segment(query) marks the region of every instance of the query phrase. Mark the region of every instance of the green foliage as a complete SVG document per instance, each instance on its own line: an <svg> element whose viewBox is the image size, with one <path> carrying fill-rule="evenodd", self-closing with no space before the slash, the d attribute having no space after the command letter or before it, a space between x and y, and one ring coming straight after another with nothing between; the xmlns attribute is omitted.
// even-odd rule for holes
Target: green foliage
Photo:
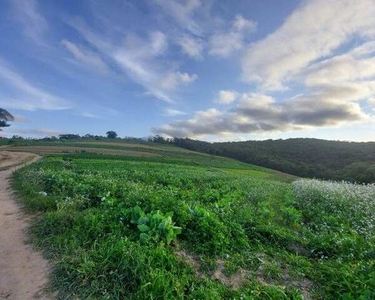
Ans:
<svg viewBox="0 0 375 300"><path fill-rule="evenodd" d="M81 138L80 135L76 134L60 134L59 137L59 139L64 140L76 140Z"/></svg>
<svg viewBox="0 0 375 300"><path fill-rule="evenodd" d="M1 108L0 109L0 131L2 131L2 127L6 127L11 126L6 122L10 121L14 121L14 116L6 110Z"/></svg>
<svg viewBox="0 0 375 300"><path fill-rule="evenodd" d="M117 133L114 131L107 131L106 134L108 138L113 139L117 138Z"/></svg>
<svg viewBox="0 0 375 300"><path fill-rule="evenodd" d="M346 180L354 182L363 182L368 183L375 182L375 151L374 142L363 143L332 141L315 139L297 138L298 139L233 142L211 143L188 139L176 138L171 142L181 147L191 150L237 159L244 162L254 164L292 174L304 177L340 180Z"/></svg>
<svg viewBox="0 0 375 300"><path fill-rule="evenodd" d="M52 156L15 173L14 186L22 196L25 208L38 214L32 228L35 243L44 249L54 264L53 282L61 299L77 298L89 299L301 299L305 294L312 299L373 299L375 294L375 242L373 236L373 187L314 181L297 181L292 185L269 173L239 164L230 165L225 159L217 161L203 156L196 164L175 158L151 159L125 158L85 153L77 155ZM239 280L238 286L231 285L234 280Z"/></svg>
<svg viewBox="0 0 375 300"><path fill-rule="evenodd" d="M2 137L0 137L0 146L3 146L8 144L10 140L6 138Z"/></svg>
<svg viewBox="0 0 375 300"><path fill-rule="evenodd" d="M128 210L131 217L131 222L136 225L140 232L140 239L141 243L146 244L151 241L157 242L161 241L165 241L168 245L177 238L177 235L181 233L181 227L174 226L174 222L172 220L172 213L163 214L159 211L148 213L150 214L145 214L142 209L138 206L135 207Z"/></svg>

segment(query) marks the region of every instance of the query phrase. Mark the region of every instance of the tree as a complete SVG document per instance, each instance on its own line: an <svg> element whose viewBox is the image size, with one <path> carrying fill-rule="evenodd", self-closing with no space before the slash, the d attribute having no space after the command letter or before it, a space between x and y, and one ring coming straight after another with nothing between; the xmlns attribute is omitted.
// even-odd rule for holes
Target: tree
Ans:
<svg viewBox="0 0 375 300"><path fill-rule="evenodd" d="M0 131L2 131L1 127L6 127L11 126L6 122L10 121L14 121L14 116L7 111L7 110L0 108Z"/></svg>
<svg viewBox="0 0 375 300"><path fill-rule="evenodd" d="M163 138L165 137L158 135L154 135L156 136L152 136L148 138L149 143L150 142L166 144L173 143L173 140L168 138Z"/></svg>
<svg viewBox="0 0 375 300"><path fill-rule="evenodd" d="M90 134L86 134L82 137L86 139L90 139L94 138L94 136Z"/></svg>
<svg viewBox="0 0 375 300"><path fill-rule="evenodd" d="M76 134L60 134L59 137L60 140L73 140L80 139L80 135Z"/></svg>
<svg viewBox="0 0 375 300"><path fill-rule="evenodd" d="M324 179L343 180L371 183L375 183L375 142L360 143L301 138L282 140L246 141L242 142L221 142L211 143L184 138L175 138L171 141L177 146L191 150L201 152L233 158L243 162L257 165L273 169L298 176ZM158 137L151 139L158 141Z"/></svg>
<svg viewBox="0 0 375 300"><path fill-rule="evenodd" d="M117 133L114 131L108 131L106 132L107 138L113 139L117 137Z"/></svg>

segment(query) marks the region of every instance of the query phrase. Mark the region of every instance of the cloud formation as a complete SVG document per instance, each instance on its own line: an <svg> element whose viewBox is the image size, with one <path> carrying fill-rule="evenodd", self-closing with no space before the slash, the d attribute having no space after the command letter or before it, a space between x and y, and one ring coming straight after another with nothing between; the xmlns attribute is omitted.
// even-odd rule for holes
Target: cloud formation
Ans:
<svg viewBox="0 0 375 300"><path fill-rule="evenodd" d="M2 95L0 99L0 106L13 109L29 110L31 111L39 109L50 110L63 110L69 108L69 103L65 100L33 85L31 82L16 72L6 63L0 58L0 78L9 85L12 89L6 96Z"/></svg>
<svg viewBox="0 0 375 300"><path fill-rule="evenodd" d="M167 90L175 89L178 85L184 84L185 85L191 83L196 80L198 76L195 74L189 75L191 74L186 73L182 73L178 71L176 72L171 72L166 75L162 80L160 84L162 85L160 86Z"/></svg>
<svg viewBox="0 0 375 300"><path fill-rule="evenodd" d="M48 27L47 23L44 17L39 13L38 8L38 4L36 0L30 0L26 1L18 0L12 0L11 3L13 10L13 16L16 21L22 26L24 34L39 46L44 44L43 40L43 36L46 31Z"/></svg>
<svg viewBox="0 0 375 300"><path fill-rule="evenodd" d="M303 72L302 73L305 78L304 83L308 86L324 85L336 83L362 81L370 79L375 76L375 41L367 42L343 54L326 59L312 65Z"/></svg>
<svg viewBox="0 0 375 300"><path fill-rule="evenodd" d="M239 94L238 92L229 90L222 90L218 92L218 95L216 99L215 100L216 103L223 104L229 104L233 102L238 98Z"/></svg>
<svg viewBox="0 0 375 300"><path fill-rule="evenodd" d="M178 43L184 53L190 57L195 59L200 61L203 57L204 43L204 41L200 38L195 37L185 34L180 38L178 38Z"/></svg>
<svg viewBox="0 0 375 300"><path fill-rule="evenodd" d="M227 57L235 51L242 49L244 46L244 38L246 34L253 33L256 29L257 25L255 21L245 19L242 15L237 15L232 23L232 25L229 30L212 35L209 41L209 49L208 54L223 57Z"/></svg>
<svg viewBox="0 0 375 300"><path fill-rule="evenodd" d="M313 0L304 2L289 16L281 27L264 39L250 46L243 60L242 74L244 81L256 82L264 89L276 90L285 88L284 84L291 79L312 62L318 59L329 55L340 46L354 37L371 38L375 37L375 2L371 0L354 1L350 0Z"/></svg>
<svg viewBox="0 0 375 300"><path fill-rule="evenodd" d="M100 56L86 49L81 49L75 44L65 39L64 38L61 42L61 43L73 56L76 60L89 67L98 70L102 72L108 72L109 69L107 65L103 61L100 57Z"/></svg>
<svg viewBox="0 0 375 300"><path fill-rule="evenodd" d="M257 84L258 92L242 93L231 90L220 90L214 102L220 104L232 104L232 108L224 109L211 108L203 111L197 111L191 119L175 121L153 129L155 133L181 137L196 137L200 138L210 135L220 136L234 134L243 134L269 132L281 132L342 125L371 120L372 109L366 111L365 107L374 107L375 89L375 14L375 3L371 0L356 1L346 0L306 0L288 17L282 26L262 40L249 45L243 57L242 75L246 81ZM233 51L238 44L235 38L229 42L233 32L251 28L249 21L237 16L228 34L222 34L229 39L217 47L223 56ZM275 96L271 96L274 91L288 89L291 85L300 86L294 96L282 97L280 93ZM338 49L345 43L348 50Z"/></svg>
<svg viewBox="0 0 375 300"><path fill-rule="evenodd" d="M118 38L110 40L103 35L92 30L81 20L76 20L78 19L67 22L81 34L83 38L99 51L101 55L112 61L120 70L126 74L128 78L142 86L145 90L145 94L150 95L166 102L173 102L172 96L172 92L180 86L193 82L198 75L181 72L165 60L165 55L168 48L168 40L166 35L159 31L150 31L147 38L142 38L133 33L126 34L125 39L120 40L120 44Z"/></svg>
<svg viewBox="0 0 375 300"><path fill-rule="evenodd" d="M163 114L164 116L173 117L177 116L186 115L186 113L182 111L170 108L166 108L165 110L164 108L164 114Z"/></svg>
<svg viewBox="0 0 375 300"><path fill-rule="evenodd" d="M231 133L246 133L276 131L299 130L317 126L334 126L350 122L368 119L367 115L363 113L358 103L342 101L340 97L340 93L335 93L335 90L327 89L308 95L300 95L278 104L275 99L269 96L261 94L246 93L242 94L235 108L223 111L213 108L203 111L197 111L191 119L177 121L162 126L158 128L153 129L154 133L177 137L203 137L207 135L221 135Z"/></svg>
<svg viewBox="0 0 375 300"><path fill-rule="evenodd" d="M178 0L174 1L164 0L155 0L155 3L161 7L165 13L171 16L175 21L178 24L183 28L192 34L198 36L202 35L202 31L201 27L194 17L194 14L200 10L202 6L202 2L199 0L188 0L184 1Z"/></svg>

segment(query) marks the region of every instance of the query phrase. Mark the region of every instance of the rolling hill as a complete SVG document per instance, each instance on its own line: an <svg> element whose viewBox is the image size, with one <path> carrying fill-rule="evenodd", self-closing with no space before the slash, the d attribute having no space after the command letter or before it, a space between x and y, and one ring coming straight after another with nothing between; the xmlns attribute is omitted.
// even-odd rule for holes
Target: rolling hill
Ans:
<svg viewBox="0 0 375 300"><path fill-rule="evenodd" d="M233 158L244 162L266 167L303 177L339 180L370 183L375 182L375 142L364 142L358 143L354 142L332 141L317 139L310 139L302 138L282 140L249 141L241 142L229 142L211 143L188 139L175 138L173 141L174 144L187 149Z"/></svg>

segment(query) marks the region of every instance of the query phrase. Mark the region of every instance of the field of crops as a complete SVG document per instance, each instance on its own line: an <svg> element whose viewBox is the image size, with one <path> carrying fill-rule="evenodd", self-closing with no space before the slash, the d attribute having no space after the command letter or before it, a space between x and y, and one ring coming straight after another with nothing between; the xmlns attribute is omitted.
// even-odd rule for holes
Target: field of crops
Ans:
<svg viewBox="0 0 375 300"><path fill-rule="evenodd" d="M89 299L375 299L375 187L301 179L291 183L291 178L267 170L221 158L216 160L207 156L196 156L197 160L161 157L129 158L82 153L73 155L56 155L45 158L38 163L19 171L15 175L14 186L19 192L26 209L38 215L31 229L35 244L43 249L54 265L50 288L58 290L60 299L78 298Z"/></svg>

